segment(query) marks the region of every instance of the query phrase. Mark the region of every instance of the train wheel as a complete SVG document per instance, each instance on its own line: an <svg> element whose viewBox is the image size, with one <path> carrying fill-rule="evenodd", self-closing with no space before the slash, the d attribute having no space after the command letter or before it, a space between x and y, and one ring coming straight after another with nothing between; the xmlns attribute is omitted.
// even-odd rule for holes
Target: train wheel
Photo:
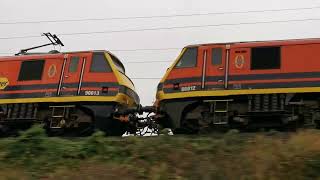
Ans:
<svg viewBox="0 0 320 180"><path fill-rule="evenodd" d="M71 112L67 115L63 117L59 118L55 118L53 117L47 116L43 122L44 122L44 127L46 130L48 135L51 136L86 136L91 135L94 131L93 119L91 115L84 109L74 109L76 110L71 113Z"/></svg>
<svg viewBox="0 0 320 180"><path fill-rule="evenodd" d="M320 122L318 120L316 123L315 121L316 127L316 129L320 129Z"/></svg>
<svg viewBox="0 0 320 180"><path fill-rule="evenodd" d="M197 119L185 119L181 125L181 129L180 127L179 132L189 134L194 134L198 133L200 128L199 129L199 124Z"/></svg>
<svg viewBox="0 0 320 180"><path fill-rule="evenodd" d="M115 119L111 117L108 118L104 117L96 117L95 120L95 131L100 131L104 132L106 136L120 136L124 134L127 130L129 125L130 124L122 122L119 120Z"/></svg>
<svg viewBox="0 0 320 180"><path fill-rule="evenodd" d="M9 127L4 125L0 125L0 137L4 137L8 136L9 132Z"/></svg>
<svg viewBox="0 0 320 180"><path fill-rule="evenodd" d="M296 121L292 122L291 122L286 125L285 124L284 130L287 131L292 132L296 132L298 128L298 122Z"/></svg>
<svg viewBox="0 0 320 180"><path fill-rule="evenodd" d="M80 124L76 131L77 131L78 136L89 136L93 134L94 132L94 127L93 123L87 124L87 123L85 124Z"/></svg>
<svg viewBox="0 0 320 180"><path fill-rule="evenodd" d="M189 134L202 133L207 133L211 131L212 129L212 123L210 119L204 115L208 113L205 112L209 112L209 107L206 106L202 104L197 104L199 105L192 105L193 107L186 108L186 112L184 116L183 115L184 119L181 122L181 126L182 130Z"/></svg>
<svg viewBox="0 0 320 180"><path fill-rule="evenodd" d="M109 122L105 130L106 135L111 136L121 136L127 131L128 123L125 123L120 121L116 119L114 119L112 118Z"/></svg>

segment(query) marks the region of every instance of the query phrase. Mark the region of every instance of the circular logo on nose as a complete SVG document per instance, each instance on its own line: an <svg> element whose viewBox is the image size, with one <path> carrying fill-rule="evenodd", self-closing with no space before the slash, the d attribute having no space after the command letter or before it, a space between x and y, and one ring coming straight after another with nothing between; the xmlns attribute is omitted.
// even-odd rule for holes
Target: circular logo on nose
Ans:
<svg viewBox="0 0 320 180"><path fill-rule="evenodd" d="M239 69L243 68L245 61L244 56L242 55L237 55L235 59L235 67Z"/></svg>
<svg viewBox="0 0 320 180"><path fill-rule="evenodd" d="M50 65L48 72L48 76L51 78L55 76L57 72L57 69L55 64L51 64L53 65Z"/></svg>

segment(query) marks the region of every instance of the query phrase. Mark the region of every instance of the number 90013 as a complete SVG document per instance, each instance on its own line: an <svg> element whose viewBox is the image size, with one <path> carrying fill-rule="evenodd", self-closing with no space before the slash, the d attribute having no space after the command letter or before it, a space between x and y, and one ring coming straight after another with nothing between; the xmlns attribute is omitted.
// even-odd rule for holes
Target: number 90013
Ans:
<svg viewBox="0 0 320 180"><path fill-rule="evenodd" d="M99 96L100 94L100 92L98 91L85 91L85 96Z"/></svg>

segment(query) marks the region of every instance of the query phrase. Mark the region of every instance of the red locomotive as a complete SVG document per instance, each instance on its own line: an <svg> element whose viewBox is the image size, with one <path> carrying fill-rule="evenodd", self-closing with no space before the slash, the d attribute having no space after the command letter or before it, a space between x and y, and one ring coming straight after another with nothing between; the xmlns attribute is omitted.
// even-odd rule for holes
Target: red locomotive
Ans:
<svg viewBox="0 0 320 180"><path fill-rule="evenodd" d="M170 127L176 130L183 130L189 132L197 132L212 126L243 127L294 127L311 122L319 125L320 79L320 39L302 39L300 40L268 41L264 42L248 42L192 45L184 48L181 54L168 70L159 84L157 94L157 103L158 113L165 117L160 122L165 126Z"/></svg>
<svg viewBox="0 0 320 180"><path fill-rule="evenodd" d="M26 54L24 49L21 55L8 57L0 57L0 131L6 132L19 127L28 127L32 124L37 123L44 123L49 132L74 130L80 133L90 132L95 129L104 130L107 134L118 135L125 133L125 125L120 121L113 118L114 112L119 110L137 106L139 103L139 98L135 91L133 83L125 74L125 69L122 63L111 53L107 51L93 51L67 52L61 53L57 52L38 54ZM53 36L49 33L48 38Z"/></svg>

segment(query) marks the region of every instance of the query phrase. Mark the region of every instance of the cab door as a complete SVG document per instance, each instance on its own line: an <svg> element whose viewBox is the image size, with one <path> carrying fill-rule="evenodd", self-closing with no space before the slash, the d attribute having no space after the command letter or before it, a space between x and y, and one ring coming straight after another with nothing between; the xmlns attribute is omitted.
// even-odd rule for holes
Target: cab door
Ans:
<svg viewBox="0 0 320 180"><path fill-rule="evenodd" d="M203 79L204 85L204 89L209 90L216 90L227 89L228 87L228 55L229 51L226 47L226 45L209 45L211 46L207 46L203 47L203 50L206 55L206 58L204 59L205 63L204 68L203 66L204 72Z"/></svg>
<svg viewBox="0 0 320 180"><path fill-rule="evenodd" d="M64 60L63 71L61 77L59 88L58 95L65 96L74 96L79 94L80 93L81 85L83 77L86 60L86 56L83 54L70 54L65 56Z"/></svg>

